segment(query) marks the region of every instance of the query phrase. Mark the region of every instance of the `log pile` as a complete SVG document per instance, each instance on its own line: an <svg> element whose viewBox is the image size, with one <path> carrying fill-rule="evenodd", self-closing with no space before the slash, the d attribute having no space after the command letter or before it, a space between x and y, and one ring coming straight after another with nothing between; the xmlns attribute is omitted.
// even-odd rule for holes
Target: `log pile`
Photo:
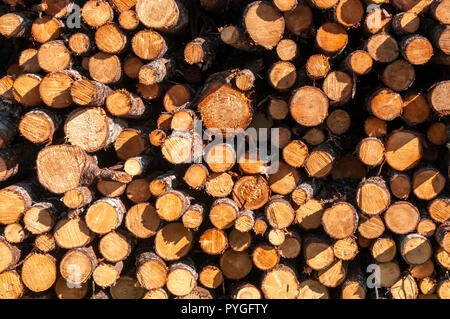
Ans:
<svg viewBox="0 0 450 319"><path fill-rule="evenodd" d="M365 298L426 299L450 299L450 0L275 0L271 1L221 0L3 0L0 10L0 298L120 299L219 298L361 299ZM239 149L239 133L250 129L269 134L247 135Z"/></svg>

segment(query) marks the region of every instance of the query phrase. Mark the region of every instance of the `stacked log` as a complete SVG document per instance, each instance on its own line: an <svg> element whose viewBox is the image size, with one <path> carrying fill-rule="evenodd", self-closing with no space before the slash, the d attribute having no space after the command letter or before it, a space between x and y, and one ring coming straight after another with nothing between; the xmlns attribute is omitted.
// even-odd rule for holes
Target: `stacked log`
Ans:
<svg viewBox="0 0 450 319"><path fill-rule="evenodd" d="M194 298L281 299L450 298L450 120L450 23L448 1L272 0L261 1L183 0L103 0L25 1L39 5L28 8L20 0L0 3L0 151L0 299L36 298L43 295L61 299L190 299ZM70 15L75 4L81 6L81 28L73 27Z"/></svg>

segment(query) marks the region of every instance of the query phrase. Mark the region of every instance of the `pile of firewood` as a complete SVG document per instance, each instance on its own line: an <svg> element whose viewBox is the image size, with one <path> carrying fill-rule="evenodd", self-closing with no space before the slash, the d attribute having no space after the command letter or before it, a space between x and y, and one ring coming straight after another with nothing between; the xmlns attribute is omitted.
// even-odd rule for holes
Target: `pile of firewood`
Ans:
<svg viewBox="0 0 450 319"><path fill-rule="evenodd" d="M450 298L450 156L450 0L284 0L262 1L230 0L4 0L0 5L0 254L0 298L356 298ZM269 131L267 135L244 136L245 151L239 152L232 142L249 129Z"/></svg>

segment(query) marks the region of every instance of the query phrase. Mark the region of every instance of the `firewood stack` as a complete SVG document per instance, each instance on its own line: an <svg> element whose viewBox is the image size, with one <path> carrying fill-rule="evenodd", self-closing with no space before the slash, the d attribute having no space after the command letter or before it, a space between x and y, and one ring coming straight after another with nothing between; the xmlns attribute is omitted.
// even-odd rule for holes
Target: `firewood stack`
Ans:
<svg viewBox="0 0 450 319"><path fill-rule="evenodd" d="M0 12L0 298L159 298L278 298L311 299L341 298L450 299L450 0L286 0L260 1L232 0L3 0ZM251 128L258 130L277 128L256 140L247 138L243 153L229 142L237 131Z"/></svg>

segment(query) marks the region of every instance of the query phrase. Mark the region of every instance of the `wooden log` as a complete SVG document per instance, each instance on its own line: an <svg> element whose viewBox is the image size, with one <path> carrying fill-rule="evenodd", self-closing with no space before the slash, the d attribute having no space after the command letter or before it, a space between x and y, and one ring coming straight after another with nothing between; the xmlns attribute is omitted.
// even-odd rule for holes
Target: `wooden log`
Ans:
<svg viewBox="0 0 450 319"><path fill-rule="evenodd" d="M420 162L423 152L421 140L415 132L404 130L399 130L391 133L386 139L385 146L386 151L385 156L387 163L394 169L400 171L408 170L416 166Z"/></svg>
<svg viewBox="0 0 450 319"><path fill-rule="evenodd" d="M293 60L297 57L298 53L298 47L294 40L287 39L282 39L278 44L276 48L276 51L279 58L284 61L289 61Z"/></svg>
<svg viewBox="0 0 450 319"><path fill-rule="evenodd" d="M297 75L296 74L296 70L295 66L291 63L287 61L278 61L272 65L268 72L268 76L269 82L274 88L281 91L285 91L292 87L296 80Z"/></svg>
<svg viewBox="0 0 450 319"><path fill-rule="evenodd" d="M252 262L247 252L241 252L229 249L220 257L220 267L225 277L229 279L238 280L243 278L247 276L250 272L252 268Z"/></svg>
<svg viewBox="0 0 450 319"><path fill-rule="evenodd" d="M295 216L295 212L289 202L279 195L275 195L270 199L265 207L265 215L268 222L271 227L278 229L282 229L286 228L292 224L294 220Z"/></svg>
<svg viewBox="0 0 450 319"><path fill-rule="evenodd" d="M133 180L127 185L126 194L127 198L134 203L139 203L143 202L148 201L151 196L151 193L149 189L149 182L148 178L138 178Z"/></svg>
<svg viewBox="0 0 450 319"><path fill-rule="evenodd" d="M271 192L268 184L265 178L261 176L245 176L236 181L234 186L232 195L234 200L240 208L254 210L258 209L262 207L268 202Z"/></svg>
<svg viewBox="0 0 450 319"><path fill-rule="evenodd" d="M200 237L199 241L201 249L206 253L212 255L218 255L223 253L227 249L229 245L228 240L226 233L222 230L217 228L212 228L205 231Z"/></svg>
<svg viewBox="0 0 450 319"><path fill-rule="evenodd" d="M157 32L152 30L143 30L136 33L133 37L131 42L133 53L140 58L144 60L151 60L162 57L166 53L167 49L167 45L164 38Z"/></svg>
<svg viewBox="0 0 450 319"><path fill-rule="evenodd" d="M220 35L222 42L235 48L240 50L247 51L255 51L254 45L247 35L241 30L237 26L229 25L220 30Z"/></svg>
<svg viewBox="0 0 450 319"><path fill-rule="evenodd" d="M408 35L404 38L402 40L400 44L402 56L409 62L414 65L422 65L428 62L431 58L433 54L433 48L429 40L422 36L415 34L411 34L413 35Z"/></svg>
<svg viewBox="0 0 450 319"><path fill-rule="evenodd" d="M318 48L326 54L332 56L336 55L343 51L346 46L348 42L348 35L344 28L338 24L329 22L326 22L318 28L315 39L315 43Z"/></svg>
<svg viewBox="0 0 450 319"><path fill-rule="evenodd" d="M79 105L86 106L102 106L105 102L106 98L112 93L111 89L105 85L99 82L93 81L86 79L81 79L72 83L70 90L70 92L73 102Z"/></svg>
<svg viewBox="0 0 450 319"><path fill-rule="evenodd" d="M52 251L56 248L56 243L54 238L52 234L50 233L45 233L43 234L37 235L34 242L34 247L39 251L44 253L48 253Z"/></svg>
<svg viewBox="0 0 450 319"><path fill-rule="evenodd" d="M3 231L4 238L10 243L15 244L19 244L29 237L29 232L19 223L16 223L12 224L6 225Z"/></svg>
<svg viewBox="0 0 450 319"><path fill-rule="evenodd" d="M128 231L134 236L138 238L149 238L154 235L155 235L160 225L160 218L157 213L155 207L148 203L140 203L131 207L127 212L125 218L125 225Z"/></svg>
<svg viewBox="0 0 450 319"><path fill-rule="evenodd" d="M209 215L209 219L214 226L220 229L227 229L233 226L234 222L238 215L239 209L238 204L234 201L228 198L223 198L215 200L212 206Z"/></svg>
<svg viewBox="0 0 450 319"><path fill-rule="evenodd" d="M57 218L59 212L61 208L59 203L54 199L49 199L49 200L33 204L30 208L26 210L23 217L23 221L26 229L33 234L37 235L42 234L48 232L52 230Z"/></svg>
<svg viewBox="0 0 450 319"><path fill-rule="evenodd" d="M124 215L126 211L125 207L120 199L114 198L103 198L96 201L87 209L85 217L86 224L89 229L94 232L100 234L106 234L114 230L119 227L122 222Z"/></svg>
<svg viewBox="0 0 450 319"><path fill-rule="evenodd" d="M234 224L235 229L241 232L248 232L253 229L253 228L255 221L255 217L253 211L249 210L243 210L238 213L237 219L236 217Z"/></svg>
<svg viewBox="0 0 450 319"><path fill-rule="evenodd" d="M48 289L53 285L56 280L57 269L56 268L56 260L53 256L46 254L36 253L32 253L26 257L22 265L21 276L22 281L25 286L30 290L34 292L40 292L44 291Z"/></svg>
<svg viewBox="0 0 450 319"><path fill-rule="evenodd" d="M147 291L147 292L142 299L169 299L169 296L167 292L162 288L156 288L158 289L154 289Z"/></svg>
<svg viewBox="0 0 450 319"><path fill-rule="evenodd" d="M289 259L295 258L299 256L302 248L300 235L296 232L290 232L285 239L282 244L280 244L278 248L277 246L278 253L279 253L281 257Z"/></svg>
<svg viewBox="0 0 450 319"><path fill-rule="evenodd" d="M234 76L228 72L222 73L214 74L209 78L200 94L200 97L197 103L199 111L205 126L212 130L220 130L224 136L235 132L226 133L227 130L246 129L251 122L253 113L251 101L244 93L233 88L230 82ZM221 108L216 107L217 103L221 103Z"/></svg>
<svg viewBox="0 0 450 319"><path fill-rule="evenodd" d="M416 228L417 233L426 237L429 238L433 236L435 232L437 227L434 221L426 215L424 213L421 218Z"/></svg>
<svg viewBox="0 0 450 319"><path fill-rule="evenodd" d="M178 0L170 0L164 3L153 0L137 0L135 9L138 17L142 24L143 24L147 27L165 32L174 33L180 32L185 29L188 23L188 12L183 3Z"/></svg>
<svg viewBox="0 0 450 319"><path fill-rule="evenodd" d="M283 13L286 27L290 32L298 36L307 34L310 32L312 23L313 21L313 17L311 9L306 2L299 2L295 8L289 11L286 11Z"/></svg>
<svg viewBox="0 0 450 319"><path fill-rule="evenodd" d="M344 65L346 69L354 74L359 75L365 75L371 71L373 65L373 61L370 55L366 51L362 50L356 50L347 55L344 61Z"/></svg>
<svg viewBox="0 0 450 319"><path fill-rule="evenodd" d="M440 122L437 122L430 125L427 131L427 137L430 142L436 145L442 145L446 143L448 139L447 130L447 128L445 124Z"/></svg>
<svg viewBox="0 0 450 319"><path fill-rule="evenodd" d="M438 82L433 85L429 90L428 97L429 104L436 113L440 116L444 116L450 114L450 109L447 103L448 94L450 86L450 81L441 81L443 82Z"/></svg>
<svg viewBox="0 0 450 319"><path fill-rule="evenodd" d="M406 0L395 0L391 3L401 11L411 11L417 14L420 14L427 10L433 1L427 0L412 1Z"/></svg>
<svg viewBox="0 0 450 319"><path fill-rule="evenodd" d="M303 251L306 264L311 268L318 271L324 269L325 269L331 265L335 259L335 257L333 249L326 239L310 235L304 239L303 247L304 247Z"/></svg>
<svg viewBox="0 0 450 319"><path fill-rule="evenodd" d="M72 112L67 118L64 127L65 134L67 139L71 144L79 146L87 152L93 152L101 149L106 148L117 140L124 126L124 123L110 117L106 113L102 108L94 107L87 108L79 108ZM91 133L96 131L96 136Z"/></svg>
<svg viewBox="0 0 450 319"><path fill-rule="evenodd" d="M112 9L108 2L103 0L99 1L94 0L90 0L85 3L81 10L81 16L86 24L94 28L98 28L113 20L114 14Z"/></svg>
<svg viewBox="0 0 450 319"><path fill-rule="evenodd" d="M61 71L53 72L45 76L42 80L40 84L39 89L40 95L44 103L53 108L66 108L72 104L72 98L70 93L70 89L74 81L81 79L81 75L76 71L70 70Z"/></svg>
<svg viewBox="0 0 450 319"><path fill-rule="evenodd" d="M61 119L59 115L46 109L34 109L24 114L18 126L21 135L30 141L37 144L46 143L51 143L54 135L61 123Z"/></svg>
<svg viewBox="0 0 450 319"><path fill-rule="evenodd" d="M136 2L136 0L111 0L107 1L109 2L112 8L118 12L123 12L127 10L129 10L135 6Z"/></svg>
<svg viewBox="0 0 450 319"><path fill-rule="evenodd" d="M139 76L139 83L146 85L151 85L157 83L161 83L165 78L170 76L173 70L173 63L170 59L164 58L160 58L153 60L149 63L144 65L140 68L138 78Z"/></svg>
<svg viewBox="0 0 450 319"><path fill-rule="evenodd" d="M335 21L336 21L343 26L348 28L353 27L358 25L362 19L364 14L364 7L362 3L358 0L340 0L333 9L333 14Z"/></svg>
<svg viewBox="0 0 450 319"><path fill-rule="evenodd" d="M138 176L143 174L147 171L150 166L150 163L152 159L150 156L143 155L145 156L139 156L130 158L125 161L124 167L124 171L127 173L132 176Z"/></svg>
<svg viewBox="0 0 450 319"><path fill-rule="evenodd" d="M135 94L128 91L124 89L120 89L115 91L108 96L105 101L106 106L108 110L111 114L115 116L134 119L138 119L142 117L146 112L147 108L143 101Z"/></svg>
<svg viewBox="0 0 450 319"><path fill-rule="evenodd" d="M445 176L436 169L432 167L425 167L417 170L414 174L412 180L412 186L413 192L418 199L428 200L433 199L441 193L445 186Z"/></svg>
<svg viewBox="0 0 450 319"><path fill-rule="evenodd" d="M38 51L35 49L26 49L20 53L19 62L19 66L24 72L29 73L37 73L40 71L40 67L38 62L37 55Z"/></svg>
<svg viewBox="0 0 450 319"><path fill-rule="evenodd" d="M198 204L194 204L189 207L185 212L182 217L182 221L184 226L191 229L196 230L202 225L204 218L204 207Z"/></svg>
<svg viewBox="0 0 450 319"><path fill-rule="evenodd" d="M327 287L322 284L318 281L316 280L308 279L301 282L300 281L299 290L299 294L297 298L298 299L329 299L329 292Z"/></svg>
<svg viewBox="0 0 450 319"><path fill-rule="evenodd" d="M113 299L142 299L145 294L145 290L134 277L128 276L121 276L118 280L115 286L110 287L109 291Z"/></svg>
<svg viewBox="0 0 450 319"><path fill-rule="evenodd" d="M40 43L44 43L51 40L55 40L59 38L63 24L61 21L53 17L45 16L44 17L40 17L36 19L33 23L31 27L31 34L34 40Z"/></svg>
<svg viewBox="0 0 450 319"><path fill-rule="evenodd" d="M385 262L377 264L380 268L380 286L386 288L392 288L393 286L401 276L400 269L400 268L397 262L393 261L391 262Z"/></svg>
<svg viewBox="0 0 450 319"><path fill-rule="evenodd" d="M427 238L419 234L408 234L402 238L400 243L399 248L401 255L406 262L411 265L419 265L424 263L429 260L432 255L432 249L431 244Z"/></svg>
<svg viewBox="0 0 450 319"><path fill-rule="evenodd" d="M253 229L256 235L264 236L268 228L267 222L265 216L266 215L261 215L256 218L255 223Z"/></svg>
<svg viewBox="0 0 450 319"><path fill-rule="evenodd" d="M328 143L324 143L315 148L310 154L306 161L304 168L310 177L318 178L322 178L326 176L330 173L337 158L337 154L333 147Z"/></svg>
<svg viewBox="0 0 450 319"><path fill-rule="evenodd" d="M189 64L195 64L199 63L202 64L202 70L206 70L212 65L215 55L215 46L213 42L213 39L204 37L198 37L187 43L184 49L184 60Z"/></svg>
<svg viewBox="0 0 450 319"><path fill-rule="evenodd" d="M320 89L309 86L304 86L294 91L289 106L291 115L297 123L309 127L318 125L322 123L328 115L328 107L329 103L326 95Z"/></svg>
<svg viewBox="0 0 450 319"><path fill-rule="evenodd" d="M70 249L83 247L90 243L94 237L94 235L87 226L83 219L74 216L74 217L63 218L58 221L55 226L53 234L56 244L60 247L66 249Z"/></svg>
<svg viewBox="0 0 450 319"><path fill-rule="evenodd" d="M397 60L387 65L383 72L382 76L382 80L384 84L390 88L395 91L404 91L408 89L412 85L415 80L415 73L414 68L411 64L406 61L402 60Z"/></svg>
<svg viewBox="0 0 450 319"><path fill-rule="evenodd" d="M397 41L390 35L384 32L380 32L370 37L367 41L366 46L366 50L372 58L374 60L380 63L389 63L397 59L400 52Z"/></svg>
<svg viewBox="0 0 450 319"><path fill-rule="evenodd" d="M416 13L409 11L405 12L403 12L397 13L392 19L392 23L391 23L393 31L396 33L400 35L405 34L415 33L418 29L420 24L420 19L419 17Z"/></svg>
<svg viewBox="0 0 450 319"><path fill-rule="evenodd" d="M128 10L120 13L118 20L121 27L126 30L128 31L135 30L138 26L140 21L139 20L135 11L133 10Z"/></svg>
<svg viewBox="0 0 450 319"><path fill-rule="evenodd" d="M202 145L198 135L194 133L192 134L187 131L173 131L171 135L165 139L161 147L162 154L167 161L173 164L190 163L196 162L196 159L201 156L202 149Z"/></svg>
<svg viewBox="0 0 450 319"><path fill-rule="evenodd" d="M409 275L405 277L400 278L397 282L393 284L390 290L393 299L416 299L418 295L418 289L417 284L414 279Z"/></svg>
<svg viewBox="0 0 450 319"><path fill-rule="evenodd" d="M106 53L112 54L116 54L120 53L124 50L127 43L127 38L122 32L120 28L114 23L107 23L101 26L96 30L95 35L95 42L98 49Z"/></svg>
<svg viewBox="0 0 450 319"><path fill-rule="evenodd" d="M122 68L120 59L117 56L102 52L98 52L89 59L89 73L92 79L96 81L104 84L115 83L121 79L122 75Z"/></svg>
<svg viewBox="0 0 450 319"><path fill-rule="evenodd" d="M450 253L450 224L447 220L447 222L444 222L438 226L438 227L435 234L435 238L436 240L443 249L448 253Z"/></svg>
<svg viewBox="0 0 450 319"><path fill-rule="evenodd" d="M132 249L133 243L128 233L116 231L111 231L100 239L98 246L98 250L105 260L112 263L117 263L122 261L126 259L130 254Z"/></svg>
<svg viewBox="0 0 450 319"><path fill-rule="evenodd" d="M365 164L369 166L377 166L382 163L384 159L384 155L385 151L383 143L378 139L374 137L369 137L364 139L358 144L357 149L358 156L361 161Z"/></svg>
<svg viewBox="0 0 450 319"><path fill-rule="evenodd" d="M21 218L23 214L27 209L31 207L33 199L36 195L32 185L28 183L17 183L17 184L9 186L0 190L0 223L6 225L15 223Z"/></svg>
<svg viewBox="0 0 450 319"><path fill-rule="evenodd" d="M290 267L283 264L280 264L265 274L262 281L261 285L261 289L266 299L294 299L298 297L299 291L300 286L295 273Z"/></svg>
<svg viewBox="0 0 450 319"><path fill-rule="evenodd" d="M165 110L172 113L187 106L187 105L191 98L191 94L187 86L178 84L177 84L170 87L166 92L164 96L163 102Z"/></svg>
<svg viewBox="0 0 450 319"><path fill-rule="evenodd" d="M162 288L165 284L167 280L168 267L162 259L152 252L142 252L136 256L136 276L141 286L148 290Z"/></svg>
<svg viewBox="0 0 450 319"><path fill-rule="evenodd" d="M118 158L124 160L141 155L147 153L149 147L147 137L149 132L148 128L143 126L132 128L127 128L122 130L117 137L114 144L114 148L116 152Z"/></svg>
<svg viewBox="0 0 450 319"><path fill-rule="evenodd" d="M393 233L398 234L406 234L412 232L416 228L420 218L419 212L415 206L409 202L405 201L400 201L393 204L389 207L384 215L385 224Z"/></svg>
<svg viewBox="0 0 450 319"><path fill-rule="evenodd" d="M236 161L236 152L232 145L225 143L213 143L206 146L205 149L205 153L204 157L205 161L208 165L209 168L212 172L219 173L225 172L229 170L235 165Z"/></svg>
<svg viewBox="0 0 450 319"><path fill-rule="evenodd" d="M77 248L69 250L64 256L61 260L59 267L60 272L62 277L66 280L67 284L71 284L75 286L80 285L86 282L91 277L94 270L97 264L97 260L94 252L92 247L86 247L82 248Z"/></svg>
<svg viewBox="0 0 450 319"><path fill-rule="evenodd" d="M37 58L41 69L47 72L53 72L62 71L70 67L72 63L71 54L65 45L63 41L59 40L55 40L53 41L49 41L45 43L39 48Z"/></svg>
<svg viewBox="0 0 450 319"><path fill-rule="evenodd" d="M366 33L375 34L381 32L387 32L390 30L392 22L392 16L388 10L379 6L375 6L369 10L369 5L366 9L368 12L364 20L363 29Z"/></svg>
<svg viewBox="0 0 450 319"><path fill-rule="evenodd" d="M252 235L248 232L241 232L235 229L233 229L229 234L228 239L230 248L234 250L234 251L243 252L247 250L251 246L252 242Z"/></svg>
<svg viewBox="0 0 450 319"><path fill-rule="evenodd" d="M430 216L434 221L438 223L442 223L450 219L450 201L449 197L441 196L430 201L427 208L428 212Z"/></svg>
<svg viewBox="0 0 450 319"><path fill-rule="evenodd" d="M251 38L256 44L261 46L268 50L269 50L276 46L281 39L285 28L285 22L283 17L275 7L268 3L260 1L256 1L249 4L245 9L243 15L243 19L246 30Z"/></svg>
<svg viewBox="0 0 450 319"><path fill-rule="evenodd" d="M401 115L403 110L403 101L400 95L390 89L386 88L381 88L376 90L369 95L366 101L367 108L371 114L382 120L386 121L390 121Z"/></svg>
<svg viewBox="0 0 450 319"><path fill-rule="evenodd" d="M370 217L362 214L359 215L359 220L358 231L360 235L367 239L375 239L379 237L383 234L385 230L385 226L383 221L381 217L379 215L371 216Z"/></svg>
<svg viewBox="0 0 450 319"><path fill-rule="evenodd" d="M316 229L321 226L321 221L324 208L323 204L320 200L314 199L310 199L296 209L296 217L295 221L302 229L309 230Z"/></svg>
<svg viewBox="0 0 450 319"><path fill-rule="evenodd" d="M85 54L91 49L91 45L89 37L84 33L75 33L70 37L68 45L72 52L73 52L77 55L81 55Z"/></svg>
<svg viewBox="0 0 450 319"><path fill-rule="evenodd" d="M325 78L322 87L323 92L325 93L330 100L331 105L342 105L349 101L352 96L353 88L353 81L351 77L347 73L340 71L331 71Z"/></svg>
<svg viewBox="0 0 450 319"><path fill-rule="evenodd" d="M358 216L356 211L354 207L350 204L346 202L340 202L333 205L332 207L325 210L322 216L322 224L327 234L331 237L335 239L342 239L350 236L356 231L358 224Z"/></svg>
<svg viewBox="0 0 450 319"><path fill-rule="evenodd" d="M0 274L0 299L20 299L24 292L24 286L22 282L21 277L14 269L9 271L5 271Z"/></svg>
<svg viewBox="0 0 450 319"><path fill-rule="evenodd" d="M252 260L255 267L261 270L266 271L273 269L280 261L280 256L276 248L271 245L267 244L260 244L254 248L252 255Z"/></svg>
<svg viewBox="0 0 450 319"><path fill-rule="evenodd" d="M13 85L12 90L13 95L15 100L21 104L27 107L35 106L41 103L41 98L39 92L39 86L42 80L40 76L33 74L23 74L16 78Z"/></svg>
<svg viewBox="0 0 450 319"><path fill-rule="evenodd" d="M238 299L262 299L262 295L260 290L255 286L251 284L247 283L248 284L244 284L237 286L233 291L233 295L232 293L233 298Z"/></svg>
<svg viewBox="0 0 450 319"><path fill-rule="evenodd" d="M21 253L21 251L16 246L11 244L2 236L0 236L0 252L2 253L0 259L0 269L2 272L7 270L9 269L13 269L19 261Z"/></svg>
<svg viewBox="0 0 450 319"><path fill-rule="evenodd" d="M157 232L155 239L155 252L162 258L167 261L180 259L186 255L189 251L193 243L193 235L190 229L185 228L182 223L168 223L162 228Z"/></svg>
<svg viewBox="0 0 450 319"><path fill-rule="evenodd" d="M167 278L166 286L168 291L172 294L176 296L184 296L188 294L197 286L198 274L193 264L192 260L186 259L186 260L175 263L170 266Z"/></svg>
<svg viewBox="0 0 450 319"><path fill-rule="evenodd" d="M55 285L54 286L55 293L58 299L82 299L86 296L88 292L88 288L89 288L87 283L84 283L78 286L74 287L68 287L67 283L63 277L59 277L56 281Z"/></svg>
<svg viewBox="0 0 450 319"><path fill-rule="evenodd" d="M19 13L7 13L0 16L0 33L7 38L14 38L23 37L27 35L29 30L29 26L31 23L31 21L23 15Z"/></svg>
<svg viewBox="0 0 450 319"><path fill-rule="evenodd" d="M209 176L209 172L207 168L202 164L192 164L186 171L184 176L183 179L189 187L193 188L194 189L199 189L203 187L207 181L207 180Z"/></svg>
<svg viewBox="0 0 450 319"><path fill-rule="evenodd" d="M157 214L159 215L161 219L168 221L173 221L178 220L190 205L189 197L184 193L179 191L173 190L169 190L158 197L155 205Z"/></svg>
<svg viewBox="0 0 450 319"><path fill-rule="evenodd" d="M139 73L140 68L143 66L144 62L139 58L133 55L125 59L123 67L123 70L126 76L133 79L138 79ZM144 87L150 87L152 86L147 86L141 85Z"/></svg>
<svg viewBox="0 0 450 319"><path fill-rule="evenodd" d="M328 73L330 69L329 58L324 55L320 54L314 54L316 55L311 55L308 59L306 63L306 70L308 77L309 77L314 80L319 79L325 77Z"/></svg>
<svg viewBox="0 0 450 319"><path fill-rule="evenodd" d="M351 123L351 118L349 114L345 111L341 109L337 109L330 113L330 114L327 119L326 123L328 128L332 133L337 135L341 135L345 133L350 129Z"/></svg>
<svg viewBox="0 0 450 319"><path fill-rule="evenodd" d="M412 125L419 124L424 122L430 117L431 109L428 103L426 96L418 92L413 91L406 94L404 98L404 104L402 117L408 124Z"/></svg>
<svg viewBox="0 0 450 319"><path fill-rule="evenodd" d="M352 237L346 237L336 241L333 245L333 251L336 257L337 258L341 260L348 261L352 260L356 257L359 252L358 246L356 240Z"/></svg>
<svg viewBox="0 0 450 319"><path fill-rule="evenodd" d="M370 137L375 137L379 138L387 134L387 123L384 121L378 118L374 117L368 117L365 121L364 127L366 135Z"/></svg>
<svg viewBox="0 0 450 319"><path fill-rule="evenodd" d="M160 196L166 192L171 190L171 189L177 185L176 175L173 174L175 173L171 171L164 174L158 176L151 181L149 185L149 188L152 195L157 197Z"/></svg>

